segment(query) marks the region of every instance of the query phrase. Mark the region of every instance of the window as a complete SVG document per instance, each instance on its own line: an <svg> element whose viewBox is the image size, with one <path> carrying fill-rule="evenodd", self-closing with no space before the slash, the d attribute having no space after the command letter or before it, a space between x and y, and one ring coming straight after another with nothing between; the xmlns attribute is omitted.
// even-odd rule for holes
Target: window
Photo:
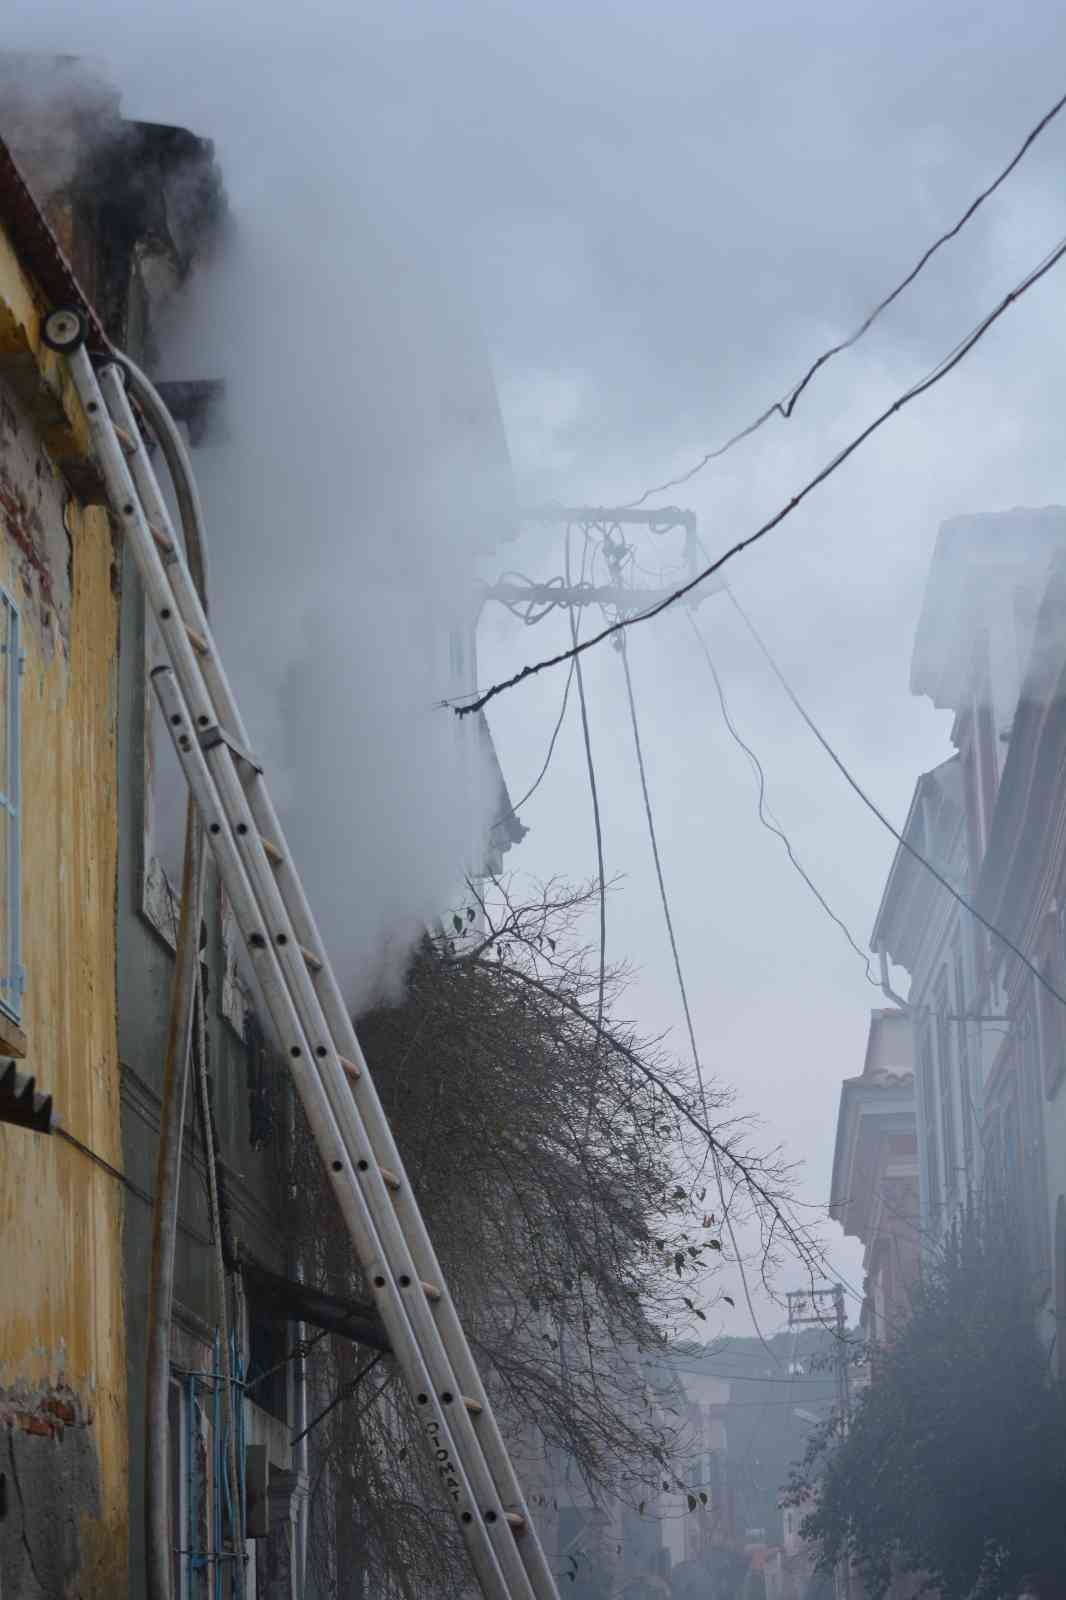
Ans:
<svg viewBox="0 0 1066 1600"><path fill-rule="evenodd" d="M1020 1104L1020 1151L1023 1198L1027 1231L1033 1242L1033 1267L1043 1278L1049 1272L1051 1247L1043 1121L1043 1090L1040 1055L1035 1016L1036 1006L1031 1003L1022 1014L1019 1025L1021 1034L1019 1098Z"/></svg>
<svg viewBox="0 0 1066 1600"><path fill-rule="evenodd" d="M975 666L976 688L972 704L973 718L973 735L976 752L978 784L980 789L981 821L980 847L983 854L988 845L998 783L999 759L997 745L992 676L991 642L986 632L977 644Z"/></svg>
<svg viewBox="0 0 1066 1600"><path fill-rule="evenodd" d="M927 1203L931 1217L935 1217L940 1204L940 1186L935 1083L931 1030L926 1021L920 1033L918 1062L922 1096L924 1147L924 1165L927 1184Z"/></svg>
<svg viewBox="0 0 1066 1600"><path fill-rule="evenodd" d="M1003 1069L999 1092L1000 1108L998 1119L989 1118L990 1150L996 1149L999 1176L1023 1233L1029 1268L1041 1285L1046 1288L1050 1272L1051 1234L1043 1129L1039 1050L1034 1023L1035 1005L1029 1004L1021 1013L1012 1027L1012 1047Z"/></svg>
<svg viewBox="0 0 1066 1600"><path fill-rule="evenodd" d="M967 1014L967 1002L961 936L956 939L953 952L955 1010L960 1020L955 1025L956 1031L964 1171L967 1187L972 1186L975 1177L974 1162L974 1131L977 1118L977 1110L973 1077L968 1024L961 1020Z"/></svg>
<svg viewBox="0 0 1066 1600"><path fill-rule="evenodd" d="M287 1350L286 1325L261 1307L250 1295L246 1301L248 1334L248 1384L258 1407L283 1420L287 1418Z"/></svg>
<svg viewBox="0 0 1066 1600"><path fill-rule="evenodd" d="M938 1092L942 1141L944 1195L946 1200L957 1193L958 1151L955 1125L953 1079L953 1031L957 1025L952 1021L947 969L943 969L938 980L935 993L938 1070Z"/></svg>
<svg viewBox="0 0 1066 1600"><path fill-rule="evenodd" d="M175 949L180 915L186 811L188 788L173 742L150 683L151 670L168 659L156 623L145 606L144 769L141 908L144 916L171 948ZM221 944L221 981L218 987L219 1010L240 1038L244 1037L245 1017L252 1003L239 969L240 936L228 901L219 887L218 909Z"/></svg>
<svg viewBox="0 0 1066 1600"><path fill-rule="evenodd" d="M1066 1034L1062 1007L1048 989L1041 986L1039 997L1039 1012L1044 1089L1047 1098L1053 1098L1066 1072ZM1041 966L1047 983L1052 987L1061 990L1066 972L1066 906L1061 906L1053 923L1049 957Z"/></svg>
<svg viewBox="0 0 1066 1600"><path fill-rule="evenodd" d="M1060 1195L1055 1210L1055 1357L1061 1381L1066 1382L1066 1195Z"/></svg>
<svg viewBox="0 0 1066 1600"><path fill-rule="evenodd" d="M982 849L987 848L992 816L994 811L998 779L998 763L994 716L989 699L983 699L976 708L975 722L978 774L980 786L983 821L982 834Z"/></svg>
<svg viewBox="0 0 1066 1600"><path fill-rule="evenodd" d="M172 1557L172 1582L174 1595L186 1594L186 1575L188 1568L187 1533L188 1479L188 1454L186 1397L179 1381L171 1376L168 1391L168 1433L170 1492L170 1530Z"/></svg>
<svg viewBox="0 0 1066 1600"><path fill-rule="evenodd" d="M6 591L0 590L0 1009L17 1022L21 1016L25 979L21 961L20 691L23 660L20 647L18 611Z"/></svg>

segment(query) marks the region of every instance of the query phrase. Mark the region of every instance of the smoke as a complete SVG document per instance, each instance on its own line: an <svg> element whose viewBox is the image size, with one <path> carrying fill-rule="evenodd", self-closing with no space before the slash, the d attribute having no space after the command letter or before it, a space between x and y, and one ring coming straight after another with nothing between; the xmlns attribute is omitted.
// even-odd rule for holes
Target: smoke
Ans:
<svg viewBox="0 0 1066 1600"><path fill-rule="evenodd" d="M209 524L212 620L254 744L265 765L295 858L343 987L355 1006L397 989L409 947L426 924L445 913L485 859L487 831L502 807L475 723L456 720L440 703L474 685L478 560L514 535L510 461L487 354L463 285L440 248L409 225L381 187L361 178L344 140L296 98L256 123L253 147L242 141L234 123L249 107L228 104L216 78L212 99L222 118L197 119L194 105L142 96L132 114L153 121L185 120L195 134L217 140L230 205L219 237L180 295L160 298L153 332L160 379L222 379L225 388L220 425L194 459ZM10 57L0 69L4 130L41 196L50 198L83 172L90 147L121 144L117 91L75 59ZM169 748L156 741L154 849L175 881L180 871L181 779ZM159 196L179 256L199 203L200 176L191 164Z"/></svg>
<svg viewBox="0 0 1066 1600"><path fill-rule="evenodd" d="M215 614L255 739L282 785L295 841L342 972L364 970L440 901L464 827L452 804L458 778L429 705L445 691L426 640L499 531L493 484L466 472L430 425L423 375L475 369L477 345L454 306L472 298L498 374L523 499L616 505L683 470L785 391L820 351L851 330L1000 167L1060 90L1063 10L1040 0L1018 19L962 6L826 6L817 16L768 1L727 16L707 6L409 4L208 7L205 0L93 0L76 22L52 0L8 0L9 33L33 48L107 48L130 115L182 124L215 140L233 208L222 262L194 288L162 375L227 378L230 447L198 452L211 518ZM1061 503L1061 279L1050 275L945 382L881 433L774 535L736 564L730 577L803 703L889 816L904 820L917 776L949 755L951 715L910 694L911 651L939 524L966 512ZM871 999L860 965L759 825L749 769L718 723L712 685L683 615L633 631L630 650L674 915L706 1056L808 1161L811 1202L828 1193L838 1081L861 1061ZM712 555L752 529L973 325L1058 237L1063 121L1041 138L1002 190L855 349L822 371L789 424L778 421L666 499L693 509ZM832 770L727 607L710 600L698 612L739 726L765 764L771 804L833 907L858 931L871 926L895 845ZM647 849L617 657L608 649L585 657L610 871L628 874L610 909L609 949L637 964L633 1011L652 1032L677 1026L677 999ZM586 877L595 858L579 731L571 720L532 804L521 864L545 876ZM492 707L503 768L517 793L535 778L559 710L563 676L547 672ZM506 614L487 612L480 635L486 681L569 642L561 617L525 634ZM547 579L562 569L560 543L538 528L497 563ZM665 541L649 542L640 560L654 572L677 558ZM357 848L373 882L338 876Z"/></svg>
<svg viewBox="0 0 1066 1600"><path fill-rule="evenodd" d="M89 145L99 142L116 115L119 96L100 65L67 55L46 56L5 50L0 56L0 131L38 196L49 197L70 185Z"/></svg>
<svg viewBox="0 0 1066 1600"><path fill-rule="evenodd" d="M348 171L294 151L289 128L262 158L260 174L226 172L232 207L221 248L191 285L164 340L164 376L225 380L221 442L197 452L196 465L210 523L213 619L250 732L269 774L298 866L346 992L358 1004L397 984L407 950L424 925L447 909L483 856L486 829L501 804L482 765L475 728L440 709L441 699L472 687L477 559L513 533L509 462L488 361L460 291L425 256L418 237L378 211Z"/></svg>

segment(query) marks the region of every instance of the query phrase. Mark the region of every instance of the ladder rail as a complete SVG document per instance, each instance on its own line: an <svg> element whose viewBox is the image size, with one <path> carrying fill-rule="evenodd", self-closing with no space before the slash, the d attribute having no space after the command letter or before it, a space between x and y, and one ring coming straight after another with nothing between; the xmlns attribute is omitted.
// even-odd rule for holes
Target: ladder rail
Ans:
<svg viewBox="0 0 1066 1600"><path fill-rule="evenodd" d="M374 1287L398 1359L418 1402L427 1408L426 1430L437 1467L453 1502L467 1549L485 1593L497 1600L533 1600L514 1536L503 1513L495 1507L496 1488L475 1436L464 1439L465 1453L452 1433L471 1419L461 1403L448 1414L438 1397L442 1347L420 1292L402 1299L397 1278L405 1275L420 1283L409 1266L395 1270L373 1224L366 1230L361 1208L369 1208L319 1074L314 1053L305 1037L287 1048L288 1062L299 1092L316 1081L325 1099L328 1119L316 1094L306 1100L311 1125L358 1253ZM225 770L237 782L229 752L219 746L213 773L203 755L199 736L215 726L215 718L183 620L178 617L164 568L91 365L83 347L71 359L72 374L84 404L104 475L173 664L173 678L183 691L164 714L182 767L204 816L206 833L241 924L250 958L274 948L253 891L246 896L226 845L233 842L239 866L241 853L229 836L224 807L212 798L215 777ZM280 1007L275 1020L283 1038L300 1039L303 1027L286 1028L285 985L273 982L273 969L257 964L266 999ZM445 1372L449 1393L457 1388L457 1379ZM203 771L212 780L197 791ZM431 1368L422 1351L437 1358ZM407 1254L400 1236L401 1258Z"/></svg>
<svg viewBox="0 0 1066 1600"><path fill-rule="evenodd" d="M436 1327L454 1372L443 1388L474 1400L479 1407L476 1434L505 1509L517 1512L526 1522L519 1552L537 1600L557 1600L557 1588L482 1379L381 1103L263 776L255 772L244 787L257 835L273 842L282 856L281 864L269 862L252 877L268 891L276 887L296 934L297 944L311 950L323 965L310 987L298 951L290 950L287 964L312 1016L311 988L338 1054L355 1063L361 1071L353 1084L344 1073L330 1098L342 1127L351 1125L344 1108L353 1096L372 1147L374 1171L386 1167L401 1180L398 1189L375 1197L379 1216L384 1203L396 1215L414 1262L416 1279L437 1283L442 1295L435 1309ZM173 551L165 573L184 625L210 646L205 653L181 650L193 673L207 682L215 716L246 749L251 741L213 639L210 627L143 445L133 451L128 466L148 516L170 539ZM139 437L120 368L114 364L102 370L99 382L112 418L136 441Z"/></svg>
<svg viewBox="0 0 1066 1600"><path fill-rule="evenodd" d="M436 1296L432 1305L396 1212L395 1195L385 1183L378 1158L359 1112L316 994L315 985L299 947L229 751L218 743L205 754L204 766L212 778L225 822L208 826L208 841L216 845L230 833L254 896L265 938L272 945L319 1080L324 1088L356 1182L370 1212L384 1261L380 1271L365 1259L369 1284L376 1301L400 1288L439 1401L451 1410L450 1430L457 1444L465 1444L467 1471L479 1500L482 1515L492 1530L497 1554L518 1594L532 1594L513 1535L506 1526L499 1490L483 1452L474 1417L462 1406L464 1392L434 1317L445 1288L435 1282ZM201 749L192 729L174 723L172 713L167 719L185 757L187 774Z"/></svg>
<svg viewBox="0 0 1066 1600"><path fill-rule="evenodd" d="M327 1168L333 1190L365 1271L375 1286L375 1300L393 1349L427 1414L426 1430L435 1441L434 1453L444 1485L455 1505L474 1565L488 1593L509 1600L513 1592L497 1562L492 1540L477 1510L478 1501L451 1441L450 1420L439 1403L409 1315L411 1303L397 1293L374 1222L331 1107L273 947L266 939L249 946L248 953L280 1039L292 1041L288 1047L289 1069ZM212 774L193 731L173 670L163 665L152 673L152 685L175 742L176 752L207 830L218 824L211 836L219 869L238 920L244 928L259 922L259 909L217 795Z"/></svg>
<svg viewBox="0 0 1066 1600"><path fill-rule="evenodd" d="M247 736L145 451L134 444L131 474L119 442L100 414L95 375L82 348L70 360L85 405L114 502L121 511L147 593L177 675L173 695L159 694L188 780L199 784L202 806L218 808L236 831L244 823L235 852L249 900L237 879L236 897L243 900L242 932L273 925L282 956L267 939L268 962L248 951L281 1038L293 1034L282 995L295 1013L306 1046L324 1033L326 1065L310 1053L297 1085L301 1090L315 1080L329 1116L312 1118L321 1151L340 1134L346 1157L337 1176L338 1196L351 1187L370 1216L360 1222L345 1194L341 1209L365 1262L380 1257L396 1276L414 1277L415 1292L396 1310L388 1293L381 1303L402 1347L414 1333L413 1360L420 1374L433 1376L458 1401L448 1423L430 1386L426 1399L436 1407L438 1438L456 1433L457 1454L469 1457L486 1521L495 1571L484 1571L484 1551L467 1546L487 1593L557 1600L557 1591L510 1460L370 1076L260 772L242 787L228 749L221 745L204 755L199 739L223 721L246 746ZM130 409L116 368L101 375L114 410ZM494 1506L496 1499L518 1508L523 1534L516 1540ZM425 1275L439 1286L437 1324L418 1286ZM338 1042L360 1070L351 1086L340 1064ZM160 556L149 522L170 539L171 551ZM277 843L283 860L271 863L263 847L263 835ZM299 948L305 943L317 960L313 983ZM139 438L131 414L120 422L132 442ZM362 1184L351 1169L368 1159L357 1151L370 1151ZM226 824L209 837L218 855ZM478 1429L460 1399L471 1399ZM380 1168L387 1165L394 1182L386 1187ZM386 1272L376 1290L394 1289ZM500 1566L508 1588L499 1591ZM256 826L247 827L245 806ZM235 877L232 860L224 878Z"/></svg>

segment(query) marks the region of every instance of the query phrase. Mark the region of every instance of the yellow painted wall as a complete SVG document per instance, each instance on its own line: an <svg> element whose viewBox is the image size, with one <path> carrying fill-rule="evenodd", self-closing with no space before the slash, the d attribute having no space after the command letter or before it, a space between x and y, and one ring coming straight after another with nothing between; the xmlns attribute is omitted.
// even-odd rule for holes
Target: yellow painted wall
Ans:
<svg viewBox="0 0 1066 1600"><path fill-rule="evenodd" d="M39 1090L54 1094L57 1116L71 1133L118 1168L121 1162L115 966L117 637L117 598L112 591L112 545L107 516L100 508L81 509L47 461L26 489L45 524L37 540L49 557L42 575L0 514L0 581L19 606L25 670L22 682L23 962L28 977L21 1024L26 1037L25 1070L36 1075ZM122 1190L116 1180L64 1141L0 1124L0 1389L9 1421L25 1393L25 1411L41 1406L41 1392L62 1384L73 1391L99 1466L100 1516L83 1516L78 1594L94 1599L126 1593L127 1436L122 1274ZM35 307L24 275L0 230L0 386L22 342L21 396L26 394L25 357L38 355ZM47 415L20 403L17 413L22 442L52 445ZM57 385L54 362L42 359L42 392L54 409ZM61 596L63 604L45 605L42 584Z"/></svg>

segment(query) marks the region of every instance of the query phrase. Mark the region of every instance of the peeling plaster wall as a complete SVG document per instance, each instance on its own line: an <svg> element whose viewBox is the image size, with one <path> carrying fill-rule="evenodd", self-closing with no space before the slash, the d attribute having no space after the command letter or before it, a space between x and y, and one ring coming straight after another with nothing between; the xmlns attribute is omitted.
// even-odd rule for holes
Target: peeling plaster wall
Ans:
<svg viewBox="0 0 1066 1600"><path fill-rule="evenodd" d="M28 977L20 1031L0 1025L0 1056L25 1051L22 1069L35 1075L68 1131L115 1166L121 1161L115 992L117 604L110 525L101 509L81 509L45 446L62 415L55 364L38 346L39 305L9 241L0 228L0 581L18 605L22 626L22 959ZM0 1471L6 1478L7 1515L0 1523L0 1595L25 1597L78 1595L86 1600L123 1595L127 1585L127 1420L122 1285L122 1191L113 1178L66 1142L0 1124ZM65 449L76 456L77 441L68 436Z"/></svg>
<svg viewBox="0 0 1066 1600"><path fill-rule="evenodd" d="M95 1589L90 1588L82 1536L83 1520L98 1523L101 1513L101 1475L96 1453L92 1412L84 1409L75 1393L61 1387L34 1393L19 1389L0 1398L0 1415L7 1435L0 1450L0 1470L6 1478L6 1514L0 1522L0 1570L3 1592L27 1600L41 1600L45 1597L104 1592L108 1578L102 1573Z"/></svg>

